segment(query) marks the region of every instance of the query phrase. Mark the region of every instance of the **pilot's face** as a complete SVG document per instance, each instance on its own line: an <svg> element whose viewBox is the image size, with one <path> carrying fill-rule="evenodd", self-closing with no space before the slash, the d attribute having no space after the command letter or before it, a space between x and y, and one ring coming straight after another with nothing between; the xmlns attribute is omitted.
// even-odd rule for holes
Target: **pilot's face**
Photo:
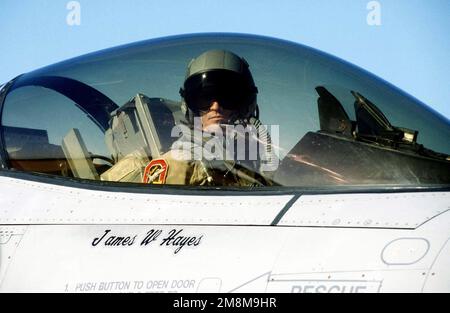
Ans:
<svg viewBox="0 0 450 313"><path fill-rule="evenodd" d="M227 124L232 115L233 110L223 108L217 100L212 100L209 109L205 111L201 111L200 114L202 125L202 127L204 130L211 126L219 124Z"/></svg>

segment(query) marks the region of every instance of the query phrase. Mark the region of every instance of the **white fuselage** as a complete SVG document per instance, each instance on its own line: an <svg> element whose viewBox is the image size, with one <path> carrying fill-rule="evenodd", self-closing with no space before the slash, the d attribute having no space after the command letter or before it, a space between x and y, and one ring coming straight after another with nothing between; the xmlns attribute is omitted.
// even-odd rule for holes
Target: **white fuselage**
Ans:
<svg viewBox="0 0 450 313"><path fill-rule="evenodd" d="M294 195L199 195L184 195L98 191L24 180L0 176L0 292L296 292L450 292L450 192L366 193L300 196L283 215L279 215ZM273 225L277 215L280 221Z"/></svg>

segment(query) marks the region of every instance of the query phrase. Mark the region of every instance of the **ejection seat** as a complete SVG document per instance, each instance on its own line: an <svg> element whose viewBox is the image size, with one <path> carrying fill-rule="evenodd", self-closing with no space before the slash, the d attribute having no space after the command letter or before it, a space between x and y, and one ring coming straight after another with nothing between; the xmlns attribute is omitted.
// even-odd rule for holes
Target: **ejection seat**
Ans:
<svg viewBox="0 0 450 313"><path fill-rule="evenodd" d="M110 127L105 133L105 139L107 146L116 162L114 166L100 176L101 180L110 181L133 182L142 182L143 173L146 165L153 159L157 159L164 153L170 150L172 144L177 138L172 136L172 130L176 124L180 123L182 119L181 107L179 102L169 100L160 98L150 98L142 94L138 94L111 114L111 118L109 123Z"/></svg>

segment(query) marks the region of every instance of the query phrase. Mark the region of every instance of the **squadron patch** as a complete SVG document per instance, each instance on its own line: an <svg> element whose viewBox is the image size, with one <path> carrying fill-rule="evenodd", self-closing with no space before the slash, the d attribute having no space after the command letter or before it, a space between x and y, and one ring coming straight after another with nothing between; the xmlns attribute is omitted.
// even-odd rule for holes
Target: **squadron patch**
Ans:
<svg viewBox="0 0 450 313"><path fill-rule="evenodd" d="M146 166L143 177L143 183L152 184L165 184L167 175L168 167L168 166L167 162L163 159L157 159L153 160Z"/></svg>

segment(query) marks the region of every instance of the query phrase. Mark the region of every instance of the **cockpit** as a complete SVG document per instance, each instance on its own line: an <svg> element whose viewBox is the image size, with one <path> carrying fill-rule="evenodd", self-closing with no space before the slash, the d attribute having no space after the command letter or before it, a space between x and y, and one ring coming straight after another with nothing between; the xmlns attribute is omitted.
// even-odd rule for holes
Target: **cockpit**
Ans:
<svg viewBox="0 0 450 313"><path fill-rule="evenodd" d="M148 168L149 164L164 157L180 139L180 129L189 129L185 108L178 92L183 81L187 65L192 58L210 49L226 49L244 57L250 66L258 91L258 120L249 124L255 125L259 135L256 140L257 155L270 156L265 169L253 166L255 162L238 162L234 159L199 161L209 175L206 186L227 187L217 176L234 175L247 182L241 186L256 188L332 188L343 186L362 188L385 187L422 187L450 185L450 121L418 101L384 81L348 63L318 51L290 42L258 36L205 34L201 35L170 37L163 40L152 40L106 50L69 60L20 76L4 86L0 94L1 116L1 159L4 167L10 170L92 181L145 184L148 180ZM251 154L245 149L244 160L248 161ZM252 137L244 133L243 138Z"/></svg>

